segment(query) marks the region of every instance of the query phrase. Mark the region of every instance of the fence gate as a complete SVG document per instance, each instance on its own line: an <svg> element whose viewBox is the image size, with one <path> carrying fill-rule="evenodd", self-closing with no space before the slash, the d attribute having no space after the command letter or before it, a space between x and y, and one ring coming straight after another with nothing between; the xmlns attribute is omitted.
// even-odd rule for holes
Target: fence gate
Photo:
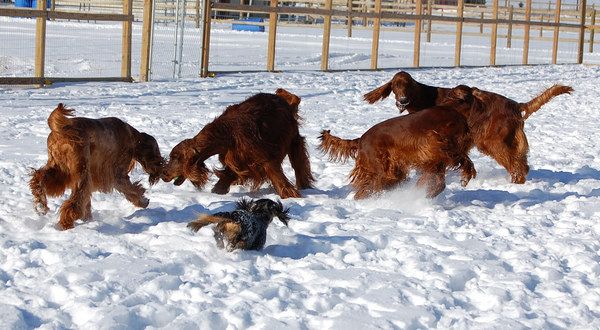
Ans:
<svg viewBox="0 0 600 330"><path fill-rule="evenodd" d="M197 0L154 0L152 28L150 79L155 80L190 78L199 77L202 48L202 7L203 1Z"/></svg>

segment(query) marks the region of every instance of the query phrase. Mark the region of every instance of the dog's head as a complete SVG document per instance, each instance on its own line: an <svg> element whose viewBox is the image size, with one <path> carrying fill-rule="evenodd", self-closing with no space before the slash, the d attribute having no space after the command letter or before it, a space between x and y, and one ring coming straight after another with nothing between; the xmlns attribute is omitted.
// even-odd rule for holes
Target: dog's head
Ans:
<svg viewBox="0 0 600 330"><path fill-rule="evenodd" d="M151 135L141 132L135 147L134 156L135 160L141 164L145 172L149 174L149 183L152 185L156 183L162 174L164 164L164 160L161 155L157 141Z"/></svg>
<svg viewBox="0 0 600 330"><path fill-rule="evenodd" d="M420 84L415 80L414 80L410 74L404 71L400 71L394 75L394 77L387 83L364 95L364 99L371 104L376 102L389 96L392 91L395 95L396 105L401 114L409 105L418 101L420 90Z"/></svg>
<svg viewBox="0 0 600 330"><path fill-rule="evenodd" d="M197 188L202 188L208 179L208 175L209 171L201 160L198 152L194 147L193 139L186 139L175 146L170 153L168 162L165 165L161 177L165 182L169 182L175 178L174 184L178 186L182 184L187 179L191 181Z"/></svg>
<svg viewBox="0 0 600 330"><path fill-rule="evenodd" d="M289 219L289 209L285 209L280 201L273 201L269 199L248 200L244 198L237 202L237 208L251 213L258 214L264 214L268 216L270 222L273 217L277 217L281 222L287 226Z"/></svg>

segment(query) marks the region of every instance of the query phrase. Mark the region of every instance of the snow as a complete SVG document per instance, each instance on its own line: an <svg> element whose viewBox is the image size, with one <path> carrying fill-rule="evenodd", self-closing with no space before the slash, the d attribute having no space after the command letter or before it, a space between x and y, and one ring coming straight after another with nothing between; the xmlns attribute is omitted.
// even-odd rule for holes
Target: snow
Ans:
<svg viewBox="0 0 600 330"><path fill-rule="evenodd" d="M132 329L151 328L182 329L285 329L553 328L584 329L600 328L600 138L597 87L600 82L600 67L577 65L475 68L440 68L408 70L418 81L440 86L471 85L525 101L556 82L573 86L574 95L557 97L526 121L531 171L524 185L510 184L507 172L489 157L470 152L479 176L463 188L456 173L448 173L446 191L430 201L414 185L414 174L404 186L364 201L354 201L347 177L354 163L333 163L317 149L319 132L325 128L344 138L358 137L374 124L397 115L392 99L368 106L361 95L389 80L395 71L244 73L219 75L215 78L143 83L95 83L55 84L46 88L0 87L0 183L0 326L7 329L36 328ZM209 193L215 178L199 192L188 181L179 187L162 182L148 188L149 208L137 209L117 193L92 195L93 222L79 223L70 231L56 231L58 208L67 195L49 200L50 214L40 217L34 212L28 184L30 169L42 166L46 160L47 116L60 101L76 109L77 116L96 117L117 116L156 138L165 156L179 141L192 136L230 105L259 92L273 92L281 86L303 97L300 109L313 172L317 180L314 189L302 190L303 198L282 200L292 216L288 228L275 220L269 228L264 250L227 252L216 247L210 227L193 234L185 225L199 214L233 210L235 201L244 196L278 198L268 185L253 193L236 185L227 196ZM137 167L131 177L147 182L147 176ZM291 166L285 161L284 172L293 178ZM218 163L211 157L209 167Z"/></svg>

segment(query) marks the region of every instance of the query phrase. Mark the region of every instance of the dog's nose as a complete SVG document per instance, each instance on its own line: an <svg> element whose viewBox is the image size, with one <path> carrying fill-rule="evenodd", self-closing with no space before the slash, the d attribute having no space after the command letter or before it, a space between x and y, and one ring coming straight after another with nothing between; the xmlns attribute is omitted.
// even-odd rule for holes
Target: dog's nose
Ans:
<svg viewBox="0 0 600 330"><path fill-rule="evenodd" d="M400 103L405 104L407 102L408 98L404 96L400 96L402 97L398 97L397 100Z"/></svg>

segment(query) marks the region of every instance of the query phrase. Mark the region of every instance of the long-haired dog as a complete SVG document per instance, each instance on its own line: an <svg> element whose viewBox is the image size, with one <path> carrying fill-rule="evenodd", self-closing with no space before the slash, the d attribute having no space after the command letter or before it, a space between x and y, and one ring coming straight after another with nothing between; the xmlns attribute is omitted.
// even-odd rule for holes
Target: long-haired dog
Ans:
<svg viewBox="0 0 600 330"><path fill-rule="evenodd" d="M71 196L61 205L60 212L59 228L63 230L73 228L76 219L91 220L91 194L97 191L107 193L115 189L120 192L135 206L145 208L149 202L144 196L145 190L139 182L132 183L128 174L137 162L141 164L144 171L149 174L149 181L151 185L157 182L162 172L163 162L157 142L152 136L138 131L118 118L109 118L93 119L80 117L72 118L74 110L65 108L62 103L49 115L48 122L51 132L47 138L48 160L46 165L32 172L29 184L34 200L34 208L40 215L48 212L47 196L57 197L63 194L66 189L71 189Z"/></svg>
<svg viewBox="0 0 600 330"><path fill-rule="evenodd" d="M524 121L531 115L556 96L572 93L573 89L568 86L554 85L526 103L517 102L502 95L473 88L473 95L482 102L482 106L477 107L477 112L470 112L466 114L470 129L473 135L474 143L481 152L491 157L507 170L511 177L511 182L521 184L525 182L529 169L527 158L529 148L524 129ZM442 104L451 92L451 88L429 86L416 81L406 72L400 71L389 82L364 95L364 99L371 104L387 97L393 92L396 100L396 105L400 112L407 111L411 113Z"/></svg>
<svg viewBox="0 0 600 330"><path fill-rule="evenodd" d="M345 160L352 157L357 161L350 175L351 183L356 191L355 199L365 198L376 192L392 188L406 180L410 170L415 169L421 173L417 186L426 186L428 198L435 197L445 189L445 174L448 169L461 169L461 183L464 187L477 174L468 155L472 142L467 121L453 109L471 106L463 98L463 94L459 89L453 102L449 102L444 106L433 107L419 112L386 120L370 128L359 139L347 140L332 136L328 130L322 131L320 148L329 154L332 160Z"/></svg>
<svg viewBox="0 0 600 330"><path fill-rule="evenodd" d="M195 220L190 223L186 226L196 233L201 228L210 224L215 224L213 229L215 239L219 248L226 248L229 252L236 249L251 250L259 250L263 248L266 241L266 237L267 229L273 218L277 217L281 222L287 226L289 218L288 209L284 209L281 202L275 202L269 199L249 200L242 198L236 205L236 209L231 212L221 212L211 215L201 215Z"/></svg>
<svg viewBox="0 0 600 330"><path fill-rule="evenodd" d="M204 164L205 159L217 154L223 168L214 172L220 178L211 191L220 194L226 194L232 184L252 184L252 189L257 189L260 185L269 180L281 198L300 197L299 189L311 188L314 179L312 175L304 137L299 134L299 125L298 106L301 98L282 89L278 89L275 94L261 93L253 96L241 103L230 106L218 117L202 129L195 137L180 142L172 150L162 176L167 183L175 178L174 185L180 185L187 179L200 189L208 180L209 171ZM296 187L290 183L283 172L282 163L287 154L296 177Z"/></svg>

